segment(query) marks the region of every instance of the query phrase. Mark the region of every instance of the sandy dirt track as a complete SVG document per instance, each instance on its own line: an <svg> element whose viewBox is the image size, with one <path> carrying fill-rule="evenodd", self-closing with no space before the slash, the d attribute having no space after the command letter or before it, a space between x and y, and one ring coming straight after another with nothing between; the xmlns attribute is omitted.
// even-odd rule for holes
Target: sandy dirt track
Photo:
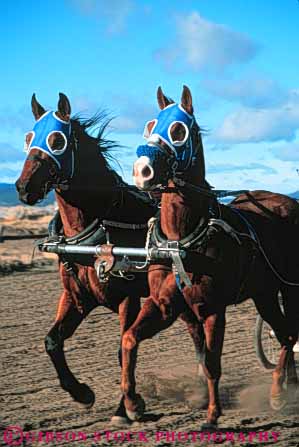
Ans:
<svg viewBox="0 0 299 447"><path fill-rule="evenodd" d="M38 442L33 445L72 445L76 446L117 445L121 442L94 439L93 433L112 429L109 425L110 418L118 403L120 395L120 375L117 358L119 339L118 318L103 308L97 308L79 328L71 340L66 342L67 358L70 366L80 381L88 383L96 393L96 403L91 410L82 409L59 387L55 372L44 350L44 338L54 319L60 287L56 264L42 266L25 272L18 272L0 277L1 290L0 353L1 362L0 393L0 423L3 430L9 425L19 425L24 431L43 432L54 430L64 432L83 432L90 435L87 441L75 441ZM267 397L269 390L270 374L258 365L253 346L253 329L256 315L252 303L249 301L239 306L229 308L223 360L223 375L221 383L221 393L224 415L220 420L219 430L234 432L236 445L275 445L283 447L299 446L299 409L298 400L280 413L274 413L268 408ZM195 373L196 365L193 346L182 322L179 322L156 338L145 342L141 345L137 373L138 388L146 399L147 406L146 421L123 429L114 429L114 431L145 431L148 442L134 441L125 445L215 445L214 442L188 442L163 439L156 441L154 432L190 432L199 431L205 415ZM248 441L248 432L269 432L269 440L262 442ZM279 442L273 443L271 431L280 433ZM247 440L240 444L237 432L243 432ZM1 431L0 445L5 445ZM233 445L230 441L220 445Z"/></svg>

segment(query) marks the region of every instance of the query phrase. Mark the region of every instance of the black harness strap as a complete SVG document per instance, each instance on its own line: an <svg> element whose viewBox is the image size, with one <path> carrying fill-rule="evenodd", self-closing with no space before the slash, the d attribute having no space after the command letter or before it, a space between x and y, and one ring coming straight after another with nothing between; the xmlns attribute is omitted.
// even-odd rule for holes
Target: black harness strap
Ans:
<svg viewBox="0 0 299 447"><path fill-rule="evenodd" d="M115 221L107 220L103 220L102 222L105 228L105 226L106 226L123 229L139 230L147 228L147 224L140 224L126 223Z"/></svg>
<svg viewBox="0 0 299 447"><path fill-rule="evenodd" d="M179 243L181 247L187 249L200 242L205 235L208 229L208 221L206 218L202 217L199 221L194 230L185 237L180 240ZM153 229L152 236L154 244L157 245L165 243L167 240L166 236L162 232L161 228L160 215L160 210L156 217L155 223Z"/></svg>

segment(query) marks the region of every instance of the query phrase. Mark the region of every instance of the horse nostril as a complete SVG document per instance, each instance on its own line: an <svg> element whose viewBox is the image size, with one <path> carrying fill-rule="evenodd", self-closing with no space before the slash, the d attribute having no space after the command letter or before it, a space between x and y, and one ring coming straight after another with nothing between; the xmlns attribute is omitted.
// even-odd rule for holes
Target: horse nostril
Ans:
<svg viewBox="0 0 299 447"><path fill-rule="evenodd" d="M18 179L15 183L15 185L17 192L19 192L21 188L20 183L20 182Z"/></svg>
<svg viewBox="0 0 299 447"><path fill-rule="evenodd" d="M141 171L141 175L145 178L151 177L152 175L152 168L151 170L149 166L144 166Z"/></svg>

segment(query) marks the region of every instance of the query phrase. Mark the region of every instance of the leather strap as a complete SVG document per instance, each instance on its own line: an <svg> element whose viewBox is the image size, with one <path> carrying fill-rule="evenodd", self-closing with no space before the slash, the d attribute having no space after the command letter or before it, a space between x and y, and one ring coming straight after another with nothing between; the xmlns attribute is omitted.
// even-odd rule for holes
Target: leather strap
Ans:
<svg viewBox="0 0 299 447"><path fill-rule="evenodd" d="M104 226L114 227L117 228L126 229L139 230L147 228L147 223L145 224L136 224L126 223L108 220L103 220L102 222Z"/></svg>

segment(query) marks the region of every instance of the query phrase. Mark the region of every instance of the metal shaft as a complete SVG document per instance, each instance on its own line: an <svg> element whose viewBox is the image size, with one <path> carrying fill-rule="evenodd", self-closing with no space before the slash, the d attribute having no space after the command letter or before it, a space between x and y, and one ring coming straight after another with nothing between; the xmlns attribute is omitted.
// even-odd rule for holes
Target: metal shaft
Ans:
<svg viewBox="0 0 299 447"><path fill-rule="evenodd" d="M39 249L46 252L58 254L75 254L88 255L101 256L101 245L93 246L84 246L72 245L60 243L45 243L39 245ZM112 254L115 256L128 256L144 258L150 253L152 259L171 259L171 250L159 248L160 249L153 248L148 251L148 250L144 248L120 247L114 246L112 249ZM180 250L180 255L185 258L185 252Z"/></svg>

